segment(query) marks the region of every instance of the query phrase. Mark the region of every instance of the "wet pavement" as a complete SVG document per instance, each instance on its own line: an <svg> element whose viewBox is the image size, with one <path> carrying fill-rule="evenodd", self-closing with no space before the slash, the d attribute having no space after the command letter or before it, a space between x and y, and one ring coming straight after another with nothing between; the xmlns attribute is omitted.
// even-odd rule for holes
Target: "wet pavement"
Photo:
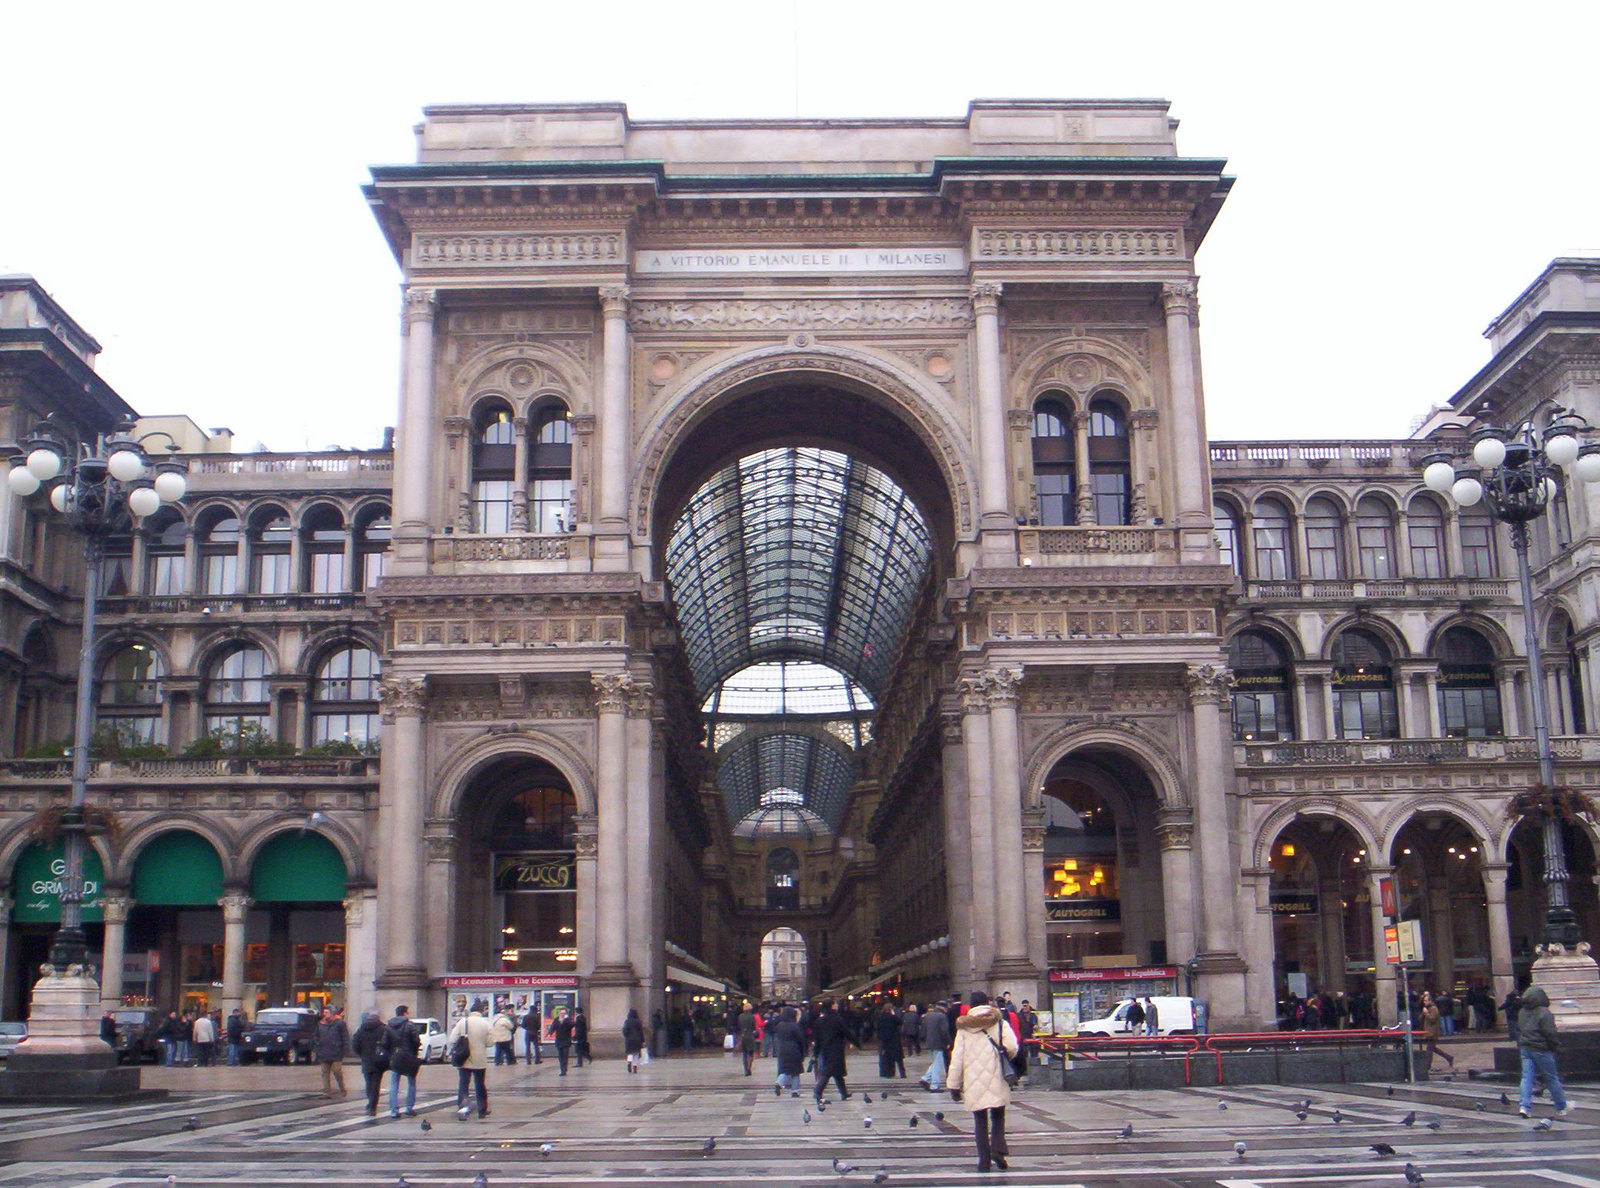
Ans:
<svg viewBox="0 0 1600 1188"><path fill-rule="evenodd" d="M471 1185L480 1172L496 1188L519 1185L869 1185L881 1169L891 1186L964 1185L1225 1188L1406 1184L1402 1166L1415 1163L1430 1188L1600 1187L1600 1086L1573 1089L1574 1115L1541 1132L1534 1127L1551 1109L1540 1102L1531 1121L1499 1103L1503 1086L1466 1077L1467 1068L1489 1066L1489 1044L1454 1045L1462 1076L1415 1086L1226 1087L1178 1091L1088 1094L1032 1089L1018 1094L1009 1113L1010 1171L977 1174L967 1114L945 1096L921 1092L914 1081L879 1081L872 1053L853 1058L852 1098L819 1111L810 1097L773 1096L770 1059L746 1079L737 1060L718 1052L658 1060L631 1076L619 1060L556 1074L555 1063L489 1070L491 1116L457 1119L454 1069L429 1066L419 1078L418 1118L389 1120L386 1094L377 1120L366 1117L358 1068L345 1068L351 1097L325 1102L315 1067L145 1069L145 1085L170 1090L168 1099L120 1107L25 1106L0 1110L0 1187L123 1188L167 1185L325 1185L329 1188L394 1188L402 1175L410 1186ZM1396 1148L1391 1158L1368 1149L1379 1141ZM1303 1122L1294 1113L1306 1097L1312 1102ZM855 1168L840 1174L833 1159Z"/></svg>

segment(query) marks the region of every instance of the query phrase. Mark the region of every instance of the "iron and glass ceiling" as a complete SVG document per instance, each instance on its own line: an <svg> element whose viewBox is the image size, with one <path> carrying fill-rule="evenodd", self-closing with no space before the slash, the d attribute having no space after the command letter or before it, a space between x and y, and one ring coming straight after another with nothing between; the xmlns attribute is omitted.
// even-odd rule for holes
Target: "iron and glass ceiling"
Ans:
<svg viewBox="0 0 1600 1188"><path fill-rule="evenodd" d="M718 472L692 495L669 535L665 568L689 665L707 713L716 717L771 721L824 708L806 703L820 692L816 664L835 671L836 689L824 700L842 698L851 713L867 715L884 690L932 551L928 526L910 498L882 471L840 453L805 446L756 452ZM819 730L776 733L769 730L745 744L735 744L722 760L717 782L735 824L754 814L805 810L794 831L809 832L810 814L836 829L856 773L848 751ZM797 698L801 685L813 693Z"/></svg>

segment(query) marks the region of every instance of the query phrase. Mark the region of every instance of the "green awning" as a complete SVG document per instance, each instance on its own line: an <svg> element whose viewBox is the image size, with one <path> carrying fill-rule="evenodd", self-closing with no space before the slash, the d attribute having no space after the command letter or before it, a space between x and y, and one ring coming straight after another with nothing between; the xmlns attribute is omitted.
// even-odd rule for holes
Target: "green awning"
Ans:
<svg viewBox="0 0 1600 1188"><path fill-rule="evenodd" d="M12 922L58 922L60 918L60 879L65 870L65 841L59 838L48 846L34 844L27 847L19 857L15 868L12 892L14 903L11 915ZM82 918L85 923L102 921L103 917L99 902L104 886L103 865L92 845L86 849L84 866L85 898Z"/></svg>
<svg viewBox="0 0 1600 1188"><path fill-rule="evenodd" d="M309 832L282 833L267 843L258 854L253 864L251 878L251 896L257 902L341 902L346 894L347 874L343 860L336 847L321 835Z"/></svg>
<svg viewBox="0 0 1600 1188"><path fill-rule="evenodd" d="M132 882L132 897L137 904L152 906L196 906L215 907L223 892L223 872L221 860L212 844L201 835L188 831L180 830L160 834L149 842L140 853L134 868Z"/></svg>

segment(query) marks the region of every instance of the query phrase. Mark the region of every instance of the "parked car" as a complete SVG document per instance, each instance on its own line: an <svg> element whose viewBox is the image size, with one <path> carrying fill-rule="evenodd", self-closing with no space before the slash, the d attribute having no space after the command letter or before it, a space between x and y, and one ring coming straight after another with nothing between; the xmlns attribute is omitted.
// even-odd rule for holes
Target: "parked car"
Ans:
<svg viewBox="0 0 1600 1188"><path fill-rule="evenodd" d="M112 1011L117 1027L117 1055L119 1062L138 1064L147 1059L160 1063L161 1048L157 1038L157 1033L165 1017L162 1011L151 1009L128 1008Z"/></svg>
<svg viewBox="0 0 1600 1188"><path fill-rule="evenodd" d="M1195 1001L1192 997L1154 996L1152 1000L1157 1010L1158 1034L1165 1035L1195 1034ZM1111 1014L1099 1019L1080 1022L1077 1032L1079 1036L1101 1035L1106 1036L1126 1036L1133 1033L1126 1015L1134 999L1122 999Z"/></svg>
<svg viewBox="0 0 1600 1188"><path fill-rule="evenodd" d="M444 1063L447 1058L449 1045L448 1038L448 1031L437 1018L418 1018L413 1020L420 1034L419 1056L423 1063L435 1062Z"/></svg>
<svg viewBox="0 0 1600 1188"><path fill-rule="evenodd" d="M23 1022L0 1021L0 1058L7 1058L12 1054L19 1042L27 1037L27 1024Z"/></svg>
<svg viewBox="0 0 1600 1188"><path fill-rule="evenodd" d="M259 1058L265 1063L312 1062L320 1014L315 1011L303 1008L282 1007L261 1009L245 1032L242 1047L242 1059L247 1063Z"/></svg>

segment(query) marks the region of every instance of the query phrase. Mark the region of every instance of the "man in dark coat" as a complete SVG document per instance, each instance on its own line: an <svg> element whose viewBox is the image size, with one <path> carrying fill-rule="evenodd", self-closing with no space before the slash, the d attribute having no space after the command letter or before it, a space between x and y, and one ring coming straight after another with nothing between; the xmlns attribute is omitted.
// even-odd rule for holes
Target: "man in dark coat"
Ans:
<svg viewBox="0 0 1600 1188"><path fill-rule="evenodd" d="M337 1080L340 1097L349 1095L343 1078L342 1063L349 1049L350 1035L346 1024L341 1015L330 1008L324 1010L317 1032L314 1047L314 1056L322 1068L323 1098L334 1097L332 1082Z"/></svg>
<svg viewBox="0 0 1600 1188"><path fill-rule="evenodd" d="M234 1007L226 1021L225 1029L227 1048L227 1062L231 1067L241 1064L244 1035L246 1028L246 1020L242 1008Z"/></svg>
<svg viewBox="0 0 1600 1188"><path fill-rule="evenodd" d="M820 1104L826 1085L830 1079L836 1082L842 1100L847 1100L850 1096L845 1083L846 1071L846 1044L860 1047L851 1034L849 1023L837 1012L833 1000L825 1000L814 1024L814 1032L817 1055L817 1084L815 1094L816 1099Z"/></svg>
<svg viewBox="0 0 1600 1188"><path fill-rule="evenodd" d="M422 1064L420 1056L421 1036L419 1028L409 1019L409 1007L404 1004L395 1007L395 1014L386 1025L390 1033L390 1069L393 1074L391 1085L391 1118L399 1118L402 1112L401 1105L402 1079L406 1082L407 1094L404 1115L410 1117L415 1115L416 1075Z"/></svg>
<svg viewBox="0 0 1600 1188"><path fill-rule="evenodd" d="M921 1043L923 1047L931 1056L929 1067L920 1079L925 1089L936 1092L942 1089L946 1074L948 1051L952 1042L952 1031L945 1005L942 1001L923 1016Z"/></svg>
<svg viewBox="0 0 1600 1188"><path fill-rule="evenodd" d="M541 1038L540 1034L542 1023L537 1004L531 1005L522 1022L522 1026L525 1033L526 1044L533 1063L542 1063Z"/></svg>
<svg viewBox="0 0 1600 1188"><path fill-rule="evenodd" d="M593 1061L590 1045L588 1020L582 1009L578 1008L574 1011L573 1022L573 1050L577 1067L582 1067L585 1060Z"/></svg>
<svg viewBox="0 0 1600 1188"><path fill-rule="evenodd" d="M799 1077L803 1070L806 1050L806 1037L793 1008L785 1008L774 1028L774 1050L777 1061L777 1080L774 1094L780 1097L786 1085L790 1090L791 1097L798 1097Z"/></svg>
<svg viewBox="0 0 1600 1188"><path fill-rule="evenodd" d="M376 1116L378 1099L381 1089L384 1074L387 1070L391 1042L388 1029L375 1011L364 1011L362 1021L351 1039L351 1048L360 1061L365 1085L367 1116Z"/></svg>
<svg viewBox="0 0 1600 1188"><path fill-rule="evenodd" d="M876 1022L876 1030L879 1047L880 1078L891 1078L897 1075L902 1079L906 1076L900 1020L891 1002L885 1002Z"/></svg>
<svg viewBox="0 0 1600 1188"><path fill-rule="evenodd" d="M557 1055L560 1076L567 1075L569 1056L573 1042L574 1022L566 1009L562 1008L558 1013L552 1028L553 1039Z"/></svg>
<svg viewBox="0 0 1600 1188"><path fill-rule="evenodd" d="M744 1008L738 1016L736 1022L738 1041L743 1063L744 1075L749 1076L753 1075L753 1064L758 1048L756 1017L752 1005L749 1001L744 1001Z"/></svg>

